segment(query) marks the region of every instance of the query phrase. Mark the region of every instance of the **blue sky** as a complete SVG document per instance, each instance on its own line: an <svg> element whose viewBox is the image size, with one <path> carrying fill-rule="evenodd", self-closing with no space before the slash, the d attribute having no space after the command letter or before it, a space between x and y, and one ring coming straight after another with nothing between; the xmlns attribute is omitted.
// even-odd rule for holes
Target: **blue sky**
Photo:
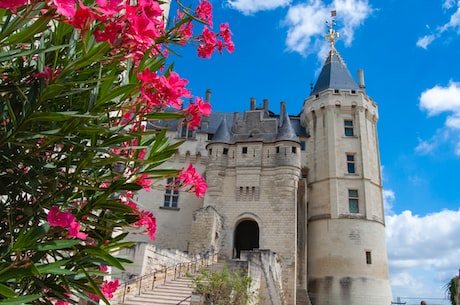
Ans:
<svg viewBox="0 0 460 305"><path fill-rule="evenodd" d="M341 34L336 46L356 80L357 69L363 69L367 93L379 104L380 119L378 125L387 217L387 243L393 296L408 297L408 304L420 303L419 297L430 298L445 297L444 286L450 278L458 274L460 266L460 188L457 178L460 165L460 1L449 0L431 1L407 0L336 0L332 1L260 0L212 0L215 26L222 22L229 22L234 36L235 50L233 54L214 55L211 60L198 59L193 49L181 50L183 57L177 58L175 68L181 76L189 80L189 87L194 95L203 96L207 87L212 90L211 105L218 111L245 111L249 106L249 99L254 96L260 104L264 98L269 98L271 111L279 113L279 102L286 101L289 114L298 114L310 91L310 85L315 82L328 48L324 35L327 30L325 21L329 18L331 10L336 10L337 31Z"/></svg>

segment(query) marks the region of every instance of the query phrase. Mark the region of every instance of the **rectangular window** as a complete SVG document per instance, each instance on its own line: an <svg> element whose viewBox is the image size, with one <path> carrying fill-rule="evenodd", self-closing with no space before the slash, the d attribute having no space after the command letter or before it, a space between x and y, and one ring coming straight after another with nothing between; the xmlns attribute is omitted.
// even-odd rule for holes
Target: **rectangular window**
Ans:
<svg viewBox="0 0 460 305"><path fill-rule="evenodd" d="M372 264L372 260L371 251L367 251L365 252L366 254L366 263L368 264Z"/></svg>
<svg viewBox="0 0 460 305"><path fill-rule="evenodd" d="M296 151L296 147L292 146L292 153L296 153L297 149Z"/></svg>
<svg viewBox="0 0 460 305"><path fill-rule="evenodd" d="M359 203L358 190L350 190L352 189L348 190L349 211L351 213L359 213Z"/></svg>
<svg viewBox="0 0 460 305"><path fill-rule="evenodd" d="M248 148L246 147L242 147L242 152L243 154L247 154Z"/></svg>
<svg viewBox="0 0 460 305"><path fill-rule="evenodd" d="M347 167L347 172L350 174L354 174L355 172L355 155L353 154L348 154L346 155Z"/></svg>
<svg viewBox="0 0 460 305"><path fill-rule="evenodd" d="M184 126L181 126L180 138L187 139L192 139L194 137L194 133L193 130L188 129L187 125L182 125Z"/></svg>
<svg viewBox="0 0 460 305"><path fill-rule="evenodd" d="M344 130L345 136L354 136L353 121L351 120L344 120Z"/></svg>
<svg viewBox="0 0 460 305"><path fill-rule="evenodd" d="M277 154L280 153L280 147L276 147L276 152Z"/></svg>
<svg viewBox="0 0 460 305"><path fill-rule="evenodd" d="M304 141L302 141L300 142L301 146L301 150L304 151L305 151L306 147L306 142Z"/></svg>
<svg viewBox="0 0 460 305"><path fill-rule="evenodd" d="M227 155L228 153L228 148L223 148L223 155Z"/></svg>
<svg viewBox="0 0 460 305"><path fill-rule="evenodd" d="M169 208L177 208L178 206L178 202L179 192L176 190L174 190L169 188L165 190L164 201L164 207ZM168 178L167 180L167 184L170 185L174 185L174 178Z"/></svg>

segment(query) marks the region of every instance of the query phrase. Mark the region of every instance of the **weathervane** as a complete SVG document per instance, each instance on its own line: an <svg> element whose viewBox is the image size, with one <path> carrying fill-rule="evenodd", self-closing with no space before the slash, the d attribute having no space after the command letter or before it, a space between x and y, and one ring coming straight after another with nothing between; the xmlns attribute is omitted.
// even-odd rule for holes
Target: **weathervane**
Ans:
<svg viewBox="0 0 460 305"><path fill-rule="evenodd" d="M331 49L334 48L335 38L337 37L338 39L339 35L339 33L333 28L336 26L336 22L334 18L332 18L336 16L336 10L332 10L331 13L331 19L325 22L328 24L328 28L329 28L328 34L325 35L325 38L329 40L330 45Z"/></svg>

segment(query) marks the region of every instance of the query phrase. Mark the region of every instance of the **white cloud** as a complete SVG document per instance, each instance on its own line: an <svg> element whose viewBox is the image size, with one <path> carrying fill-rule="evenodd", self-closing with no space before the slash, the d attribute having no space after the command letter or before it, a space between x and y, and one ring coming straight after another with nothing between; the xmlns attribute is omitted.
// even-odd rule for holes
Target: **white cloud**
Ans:
<svg viewBox="0 0 460 305"><path fill-rule="evenodd" d="M442 5L442 6L446 11L447 14L451 14L448 22L442 25L437 26L436 30L432 34L419 38L416 45L425 49L436 39L440 38L447 32L451 30L455 31L460 34L460 0L456 4L454 0L445 0ZM453 12L452 11L453 9L457 9Z"/></svg>
<svg viewBox="0 0 460 305"><path fill-rule="evenodd" d="M442 4L443 8L448 9L452 8L454 6L455 2L455 0L446 0L445 2L444 0L443 6Z"/></svg>
<svg viewBox="0 0 460 305"><path fill-rule="evenodd" d="M460 83L458 83L451 81L447 87L444 87L437 85L434 87L423 92L420 97L420 107L423 109L428 111L429 115L436 115L442 112L453 112L460 115Z"/></svg>
<svg viewBox="0 0 460 305"><path fill-rule="evenodd" d="M413 215L411 211L405 211L400 214L386 216L386 226L388 254L390 269L390 278L394 296L417 296L434 297L444 297L443 287L451 277L455 276L459 267L460 247L460 210L445 210L423 216Z"/></svg>
<svg viewBox="0 0 460 305"><path fill-rule="evenodd" d="M394 199L395 201L395 193L391 190L384 189L383 192L384 205L384 209L385 215L390 215L394 214L392 210Z"/></svg>
<svg viewBox="0 0 460 305"><path fill-rule="evenodd" d="M290 7L286 17L284 23L288 28L288 33L286 43L288 50L294 51L306 55L318 52L326 46L326 42L324 39L327 29L324 22L329 19L331 10L336 10L337 14L336 18L338 26L337 30L347 46L352 42L356 28L360 26L371 13L372 9L367 0L334 0L331 4L327 5L322 1L318 0L309 0L308 2L295 5Z"/></svg>
<svg viewBox="0 0 460 305"><path fill-rule="evenodd" d="M429 140L423 140L419 138L419 140L418 138L419 144L416 146L415 151L419 153L424 155L432 153L438 145L436 141L435 142L436 138L433 138Z"/></svg>
<svg viewBox="0 0 460 305"><path fill-rule="evenodd" d="M431 34L429 35L427 35L421 38L420 37L416 44L416 45L423 48L423 49L427 49L428 46L434 41L435 37L435 35Z"/></svg>
<svg viewBox="0 0 460 305"><path fill-rule="evenodd" d="M227 3L233 8L240 11L244 14L249 15L253 14L259 11L276 9L277 8L286 6L290 4L292 0L232 0L228 0Z"/></svg>
<svg viewBox="0 0 460 305"><path fill-rule="evenodd" d="M444 144L448 144L452 146L456 155L460 156L460 83L451 81L445 87L437 85L421 93L419 105L421 109L427 111L429 116L434 116L445 112L448 113L445 122L444 127L439 129L431 138L427 140L419 139L419 143L415 150L421 154L428 154L436 151L434 150Z"/></svg>

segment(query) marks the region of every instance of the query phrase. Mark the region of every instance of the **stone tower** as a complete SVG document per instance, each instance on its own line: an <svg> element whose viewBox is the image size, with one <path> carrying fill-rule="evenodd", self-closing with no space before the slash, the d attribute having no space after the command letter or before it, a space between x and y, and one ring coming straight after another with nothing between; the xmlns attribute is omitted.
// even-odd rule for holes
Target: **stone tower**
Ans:
<svg viewBox="0 0 460 305"><path fill-rule="evenodd" d="M335 21L329 22L329 32L326 36L330 42L330 49L319 76L310 96L305 100L301 116L302 125L308 130L310 137L307 141L306 171L308 176L307 195L308 246L307 259L308 294L313 305L333 304L338 305L387 305L391 303L391 292L389 280L386 245L382 185L377 132L376 125L378 118L377 104L366 94L362 71L359 72L359 86L353 79L340 55L334 47L334 40L337 35L332 26Z"/></svg>

